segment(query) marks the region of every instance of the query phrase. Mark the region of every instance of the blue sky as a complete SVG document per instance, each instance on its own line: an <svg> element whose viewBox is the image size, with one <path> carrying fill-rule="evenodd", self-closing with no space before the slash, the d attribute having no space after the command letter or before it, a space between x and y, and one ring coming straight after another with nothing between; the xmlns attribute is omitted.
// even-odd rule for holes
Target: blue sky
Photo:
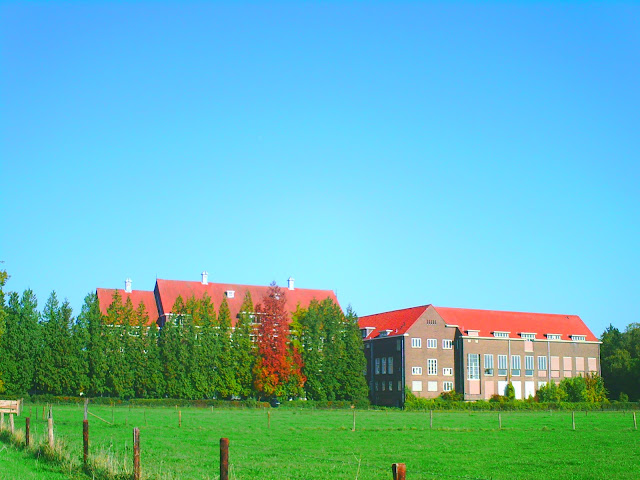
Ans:
<svg viewBox="0 0 640 480"><path fill-rule="evenodd" d="M375 3L190 3L4 3L0 5L0 186L2 193L0 257L11 276L7 290L34 289L42 306L53 289L78 311L85 295L97 287L122 288L128 276L136 289L152 289L156 278L198 280L200 271L208 269L211 281L283 285L292 274L298 287L334 289L344 307L349 303L361 315L431 303L441 306L578 314L598 336L610 322L620 328L639 319L640 277L640 8L639 4Z"/></svg>

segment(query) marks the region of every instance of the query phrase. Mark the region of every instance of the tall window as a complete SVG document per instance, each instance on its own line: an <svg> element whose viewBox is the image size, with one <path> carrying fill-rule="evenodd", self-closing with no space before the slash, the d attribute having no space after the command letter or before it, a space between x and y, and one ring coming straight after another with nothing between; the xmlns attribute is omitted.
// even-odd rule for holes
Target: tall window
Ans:
<svg viewBox="0 0 640 480"><path fill-rule="evenodd" d="M498 355L498 375L501 376L506 376L507 374L508 366L508 362L507 355Z"/></svg>
<svg viewBox="0 0 640 480"><path fill-rule="evenodd" d="M467 366L468 374L468 380L475 380L479 379L479 360L480 354L468 354L468 368Z"/></svg>
<svg viewBox="0 0 640 480"><path fill-rule="evenodd" d="M442 348L445 349L452 349L453 347L453 341L449 339L443 339L442 344Z"/></svg>
<svg viewBox="0 0 640 480"><path fill-rule="evenodd" d="M534 356L525 356L525 376L533 376L534 366Z"/></svg>
<svg viewBox="0 0 640 480"><path fill-rule="evenodd" d="M547 357L545 356L538 356L538 370L547 370Z"/></svg>
<svg viewBox="0 0 640 480"><path fill-rule="evenodd" d="M511 360L511 374L514 376L520 376L521 363L521 359L520 355L512 355Z"/></svg>
<svg viewBox="0 0 640 480"><path fill-rule="evenodd" d="M437 359L428 359L427 362L428 372L427 370L428 375L437 375Z"/></svg>
<svg viewBox="0 0 640 480"><path fill-rule="evenodd" d="M382 357L381 366L381 373L386 375L387 371L386 357Z"/></svg>
<svg viewBox="0 0 640 480"><path fill-rule="evenodd" d="M421 338L411 338L411 344L412 348L421 348Z"/></svg>
<svg viewBox="0 0 640 480"><path fill-rule="evenodd" d="M484 354L484 374L488 376L493 376L494 372L494 363L493 354Z"/></svg>
<svg viewBox="0 0 640 480"><path fill-rule="evenodd" d="M393 374L393 357L388 357L388 372L389 374Z"/></svg>
<svg viewBox="0 0 640 480"><path fill-rule="evenodd" d="M443 384L443 390L444 392L448 392L453 390L453 382L449 381L444 381Z"/></svg>
<svg viewBox="0 0 640 480"><path fill-rule="evenodd" d="M375 374L380 374L380 358L375 358Z"/></svg>
<svg viewBox="0 0 640 480"><path fill-rule="evenodd" d="M430 349L436 349L437 347L437 339L427 339L427 348Z"/></svg>

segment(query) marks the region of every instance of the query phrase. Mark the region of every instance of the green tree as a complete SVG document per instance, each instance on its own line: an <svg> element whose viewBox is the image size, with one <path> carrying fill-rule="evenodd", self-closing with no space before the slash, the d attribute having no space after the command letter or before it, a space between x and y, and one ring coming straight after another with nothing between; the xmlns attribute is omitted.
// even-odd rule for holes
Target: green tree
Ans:
<svg viewBox="0 0 640 480"><path fill-rule="evenodd" d="M178 296L172 310L173 314L165 323L160 333L160 346L161 358L164 369L165 391L170 398L194 398L194 392L192 384L191 365L190 359L194 348L194 330L191 316L187 314L186 306L181 296Z"/></svg>
<svg viewBox="0 0 640 480"><path fill-rule="evenodd" d="M217 317L214 305L209 297L206 293L200 300L195 301L194 318L194 322L196 330L196 342L194 348L194 367L192 376L194 384L194 388L200 398L211 398L215 397L216 387L219 383L218 376L216 369L216 360L219 350L216 327L217 323Z"/></svg>
<svg viewBox="0 0 640 480"><path fill-rule="evenodd" d="M87 373L89 382L88 393L91 396L101 396L108 393L106 380L108 367L107 365L106 344L107 327L99 306L99 301L95 291L86 295L80 314L78 318L78 323L85 325L87 330L87 344L86 351Z"/></svg>
<svg viewBox="0 0 640 480"><path fill-rule="evenodd" d="M556 403L567 400L567 395L565 391L558 386L553 380L540 388L537 392L537 396L539 401L545 403Z"/></svg>
<svg viewBox="0 0 640 480"><path fill-rule="evenodd" d="M3 289L8 277L6 270L0 270L0 355L2 354L3 337L5 330L5 321L6 317L5 310L5 302L4 291ZM0 393L4 392L5 389L3 377L4 378L2 358L0 357Z"/></svg>
<svg viewBox="0 0 640 480"><path fill-rule="evenodd" d="M587 386L584 377L578 376L579 377L568 378L564 378L560 383L559 388L565 392L567 401L572 402L583 402L587 401Z"/></svg>
<svg viewBox="0 0 640 480"><path fill-rule="evenodd" d="M216 387L216 391L219 397L224 398L228 398L237 392L238 388L236 382L231 341L231 316L226 296L224 297L219 309L216 332L218 348L218 354L215 359L215 368L218 374L217 377L219 383Z"/></svg>
<svg viewBox="0 0 640 480"><path fill-rule="evenodd" d="M255 314L252 300L250 292L247 290L240 310L239 317L232 335L233 366L236 376L236 395L246 398L254 394L253 387L253 371L256 353L254 344L252 340L253 328L253 321Z"/></svg>

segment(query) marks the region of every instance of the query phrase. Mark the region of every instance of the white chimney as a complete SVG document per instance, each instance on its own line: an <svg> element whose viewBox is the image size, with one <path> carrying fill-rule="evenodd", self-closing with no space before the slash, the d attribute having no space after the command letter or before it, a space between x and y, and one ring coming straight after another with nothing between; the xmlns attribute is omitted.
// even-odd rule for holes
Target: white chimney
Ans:
<svg viewBox="0 0 640 480"><path fill-rule="evenodd" d="M294 280L296 280L292 277L289 277L287 281L288 285L288 289L290 290L294 290Z"/></svg>
<svg viewBox="0 0 640 480"><path fill-rule="evenodd" d="M128 277L125 281L125 293L131 293L132 291L132 280L129 278Z"/></svg>
<svg viewBox="0 0 640 480"><path fill-rule="evenodd" d="M208 273L207 271L203 271L201 274L202 278L201 283L204 285L208 285Z"/></svg>

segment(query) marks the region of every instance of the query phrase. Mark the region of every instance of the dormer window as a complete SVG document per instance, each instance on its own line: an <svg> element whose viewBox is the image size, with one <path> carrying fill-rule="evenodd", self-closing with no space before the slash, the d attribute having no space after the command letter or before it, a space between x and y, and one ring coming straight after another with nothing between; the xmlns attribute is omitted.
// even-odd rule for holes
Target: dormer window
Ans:
<svg viewBox="0 0 640 480"><path fill-rule="evenodd" d="M546 336L548 340L561 340L561 334L555 334L547 333Z"/></svg>
<svg viewBox="0 0 640 480"><path fill-rule="evenodd" d="M360 329L362 333L362 338L367 338L375 329L375 327L364 327Z"/></svg>
<svg viewBox="0 0 640 480"><path fill-rule="evenodd" d="M467 335L470 336L475 337L479 336L479 330L467 330Z"/></svg>
<svg viewBox="0 0 640 480"><path fill-rule="evenodd" d="M381 330L379 336L382 337L386 337L393 331L391 330Z"/></svg>
<svg viewBox="0 0 640 480"><path fill-rule="evenodd" d="M571 339L574 341L586 341L586 336L584 335L571 335Z"/></svg>
<svg viewBox="0 0 640 480"><path fill-rule="evenodd" d="M509 338L509 336L510 332L502 331L494 331L493 334L494 337L499 338Z"/></svg>
<svg viewBox="0 0 640 480"><path fill-rule="evenodd" d="M234 298L235 294L235 291L233 290L227 290L225 293L226 297L229 298Z"/></svg>
<svg viewBox="0 0 640 480"><path fill-rule="evenodd" d="M527 333L523 332L521 333L520 334L521 338L525 340L531 341L535 340L536 334L534 333Z"/></svg>

